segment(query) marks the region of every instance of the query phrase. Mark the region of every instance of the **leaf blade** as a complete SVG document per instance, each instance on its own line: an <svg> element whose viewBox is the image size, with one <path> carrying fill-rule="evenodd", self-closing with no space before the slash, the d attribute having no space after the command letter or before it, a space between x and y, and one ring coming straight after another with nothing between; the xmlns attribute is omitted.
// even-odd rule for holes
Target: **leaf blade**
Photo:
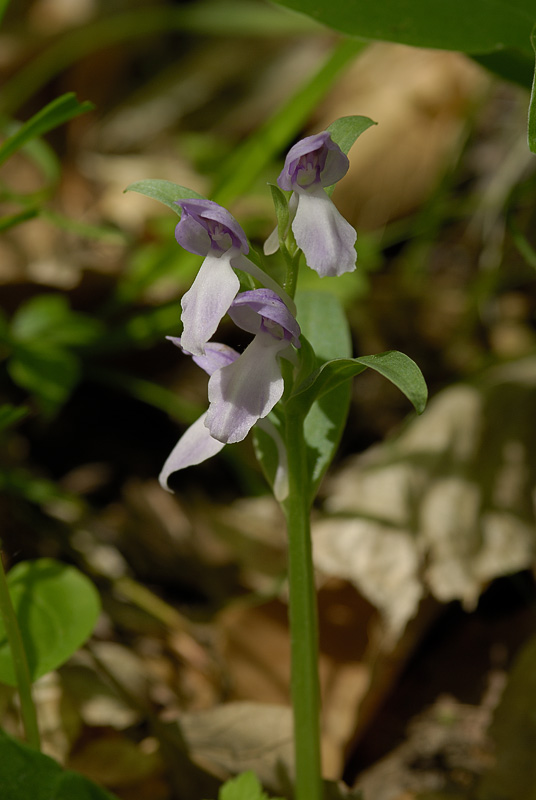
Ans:
<svg viewBox="0 0 536 800"><path fill-rule="evenodd" d="M65 770L49 756L43 754L7 735L4 731L0 730L0 783L4 797L13 800L50 800L117 800L116 796L111 794L83 776L71 771Z"/></svg>
<svg viewBox="0 0 536 800"><path fill-rule="evenodd" d="M303 13L324 24L349 35L362 39L393 41L414 46L464 51L470 53L481 53L490 52L509 46L528 52L528 37L534 21L534 0L472 0L469 4L463 0L451 0L447 3L440 0L384 0L380 3L360 3L343 0L315 0L314 4L309 0L276 0L281 4Z"/></svg>
<svg viewBox="0 0 536 800"><path fill-rule="evenodd" d="M79 103L74 93L70 92L63 95L49 103L28 120L12 135L0 145L0 165L3 163L29 141L37 138L75 117L92 110L94 106L90 101Z"/></svg>
<svg viewBox="0 0 536 800"><path fill-rule="evenodd" d="M100 601L96 589L86 576L75 568L50 559L43 558L32 561L23 561L11 569L7 577L9 589L27 655L31 678L35 680L63 663L76 651L91 634L100 611ZM0 680L11 686L17 685L11 655L4 628L0 621Z"/></svg>
<svg viewBox="0 0 536 800"><path fill-rule="evenodd" d="M414 406L418 413L422 413L425 407L427 399L427 388L420 369L412 359L399 351L388 351L378 354L353 358L334 359L324 363L301 384L295 389L294 397L301 397L303 402L311 404L320 399L328 392L333 390L343 383L358 375L367 368L371 368L388 379L401 390Z"/></svg>

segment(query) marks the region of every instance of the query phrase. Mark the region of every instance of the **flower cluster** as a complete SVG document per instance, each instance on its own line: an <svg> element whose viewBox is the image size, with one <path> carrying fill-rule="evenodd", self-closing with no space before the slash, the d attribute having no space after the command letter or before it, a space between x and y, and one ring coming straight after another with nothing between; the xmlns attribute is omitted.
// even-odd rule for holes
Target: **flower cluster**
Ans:
<svg viewBox="0 0 536 800"><path fill-rule="evenodd" d="M281 359L295 361L300 344L300 329L295 317L295 304L279 284L248 258L249 247L245 233L231 214L216 203L203 199L177 200L182 212L175 234L177 241L184 249L204 257L203 263L190 289L182 298L182 334L180 338L167 337L209 375L208 390L209 408L183 435L166 461L160 476L161 485L167 489L171 473L202 462L219 452L226 444L242 441L257 424L274 439L280 458L274 488L277 498L284 499L286 491L285 449L277 428L266 418L284 394ZM293 192L289 200L290 222L297 245L304 253L307 264L321 275L337 275L355 269L355 232L333 205L325 189L343 177L348 168L348 159L326 131L298 142L289 152L278 182L281 189ZM253 339L241 355L226 345L210 341L226 313L241 330L253 333ZM261 288L240 292L240 282L236 270L248 273ZM280 244L276 230L265 244L265 253L275 252Z"/></svg>

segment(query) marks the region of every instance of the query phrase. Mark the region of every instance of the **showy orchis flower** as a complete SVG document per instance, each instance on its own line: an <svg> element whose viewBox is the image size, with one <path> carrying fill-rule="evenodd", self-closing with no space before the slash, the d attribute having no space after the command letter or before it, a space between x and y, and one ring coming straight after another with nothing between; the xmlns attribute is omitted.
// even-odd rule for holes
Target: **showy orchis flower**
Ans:
<svg viewBox="0 0 536 800"><path fill-rule="evenodd" d="M324 189L339 181L347 172L349 165L348 158L331 138L329 132L325 131L305 138L292 147L287 155L283 170L276 181L281 189L293 192L289 204L292 231L298 246L304 253L307 264L322 276L336 276L354 270L356 265L355 243L357 236L355 230L342 216ZM265 254L271 254L279 248L276 230L265 243Z"/></svg>
<svg viewBox="0 0 536 800"><path fill-rule="evenodd" d="M230 315L238 326L256 336L241 355L229 347L217 343L207 342L204 355L194 355L193 360L210 375L208 387L209 409L183 435L165 463L159 479L162 486L167 489L168 478L174 472L202 462L219 452L225 444L243 440L256 423L275 440L279 456L279 466L274 486L277 498L283 500L287 489L286 455L283 443L275 427L266 417L282 397L284 382L281 372L280 358L295 359L294 348L300 348L298 324L279 296L269 289L258 289L239 294L229 310ZM168 337L175 344L189 354L183 339Z"/></svg>
<svg viewBox="0 0 536 800"><path fill-rule="evenodd" d="M213 438L205 424L206 412L188 428L179 441L166 461L160 474L159 480L163 488L169 490L167 482L171 474L182 469L201 463L221 451L225 444ZM205 354L201 356L193 356L193 359L208 375L212 375L215 371L233 363L240 356L234 349L223 344L215 343L208 343L205 348ZM188 354L181 338L173 337L166 337L174 344Z"/></svg>
<svg viewBox="0 0 536 800"><path fill-rule="evenodd" d="M291 345L298 348L300 331L298 324L282 300L270 289L258 289L239 294L229 310L230 316L239 327L256 335L237 361L213 374L209 382L208 393L210 404L206 424L214 438L229 443L241 441L258 420L267 416L283 395L284 384L279 361L280 357L294 359L294 352Z"/></svg>
<svg viewBox="0 0 536 800"><path fill-rule="evenodd" d="M277 291L292 308L292 301L274 281L247 258L249 247L245 233L231 214L215 202L203 199L190 199L176 201L182 209L181 221L176 226L175 234L177 242L188 251L206 257L189 291L185 293L181 301L183 330L181 339L184 347L190 354L203 355L206 344L215 332L221 320L228 310L240 287L239 280L234 270L239 269L248 273L265 285Z"/></svg>

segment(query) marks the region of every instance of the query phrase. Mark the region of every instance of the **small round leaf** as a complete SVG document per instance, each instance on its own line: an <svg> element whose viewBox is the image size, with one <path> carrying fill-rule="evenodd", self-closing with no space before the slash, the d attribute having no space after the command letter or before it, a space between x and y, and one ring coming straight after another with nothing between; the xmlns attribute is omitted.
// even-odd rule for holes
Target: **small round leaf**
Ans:
<svg viewBox="0 0 536 800"><path fill-rule="evenodd" d="M35 680L65 662L84 642L91 635L100 611L100 601L98 593L91 581L76 568L53 560L44 558L32 561L21 562L11 569L7 577L10 594L19 625L28 661L31 679ZM0 681L15 687L16 682L10 650L3 624L0 619Z"/></svg>

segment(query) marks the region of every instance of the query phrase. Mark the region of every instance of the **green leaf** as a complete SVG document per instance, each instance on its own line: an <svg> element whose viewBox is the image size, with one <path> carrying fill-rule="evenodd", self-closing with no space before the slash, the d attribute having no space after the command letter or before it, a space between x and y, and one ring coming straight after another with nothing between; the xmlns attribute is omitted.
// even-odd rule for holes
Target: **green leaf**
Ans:
<svg viewBox="0 0 536 800"><path fill-rule="evenodd" d="M305 438L307 443L312 497L316 495L321 480L332 460L341 438L348 412L350 401L351 386L348 382L338 385L317 401L313 402L305 419L304 428ZM322 292L298 292L296 299L298 311L297 317L303 334L314 349L317 357L317 365L340 356L349 356L351 352L351 341L348 323L340 301L333 295Z"/></svg>
<svg viewBox="0 0 536 800"><path fill-rule="evenodd" d="M29 413L29 409L24 406L17 407L10 404L2 404L0 407L0 433L1 433L14 424L25 417Z"/></svg>
<svg viewBox="0 0 536 800"><path fill-rule="evenodd" d="M126 233L115 227L104 225L95 225L82 222L52 211L43 209L40 213L42 218L61 229L80 237L97 240L114 241L118 243L124 243L128 241L128 237Z"/></svg>
<svg viewBox="0 0 536 800"><path fill-rule="evenodd" d="M360 38L392 41L416 46L456 50L472 53L484 53L511 46L528 51L528 38L534 22L534 0L448 0L381 0L377 3L338 0L278 0L281 4L312 17L316 20L345 33Z"/></svg>
<svg viewBox="0 0 536 800"><path fill-rule="evenodd" d="M0 220L0 232L3 232L22 223L34 218L39 214L39 210L35 208L29 208L15 214L3 216Z"/></svg>
<svg viewBox="0 0 536 800"><path fill-rule="evenodd" d="M318 400L341 384L363 372L367 367L372 369L384 376L400 389L413 404L418 413L422 413L425 407L427 398L427 387L419 367L413 360L404 354L397 351L388 351L384 353L348 359L335 359L323 364L299 386L295 389L294 396L300 396L302 401L307 404Z"/></svg>
<svg viewBox="0 0 536 800"><path fill-rule="evenodd" d="M98 338L103 333L103 326L99 321L87 315L72 311L65 296L57 293L48 293L34 297L19 308L11 320L10 329L11 336L13 341L26 343L35 342L43 346L58 347L86 345Z"/></svg>
<svg viewBox="0 0 536 800"><path fill-rule="evenodd" d="M184 199L205 199L203 196L192 190L166 180L156 179L149 179L130 184L123 192L133 191L157 200L170 208L180 217L182 212L181 208L176 203L177 200Z"/></svg>
<svg viewBox="0 0 536 800"><path fill-rule="evenodd" d="M67 93L49 103L26 122L0 146L0 165L4 162L30 140L39 137L69 120L94 108L93 104L89 102L79 103L74 93Z"/></svg>
<svg viewBox="0 0 536 800"><path fill-rule="evenodd" d="M270 798L263 790L259 780L253 771L247 771L225 782L219 790L218 800L284 800L281 798Z"/></svg>
<svg viewBox="0 0 536 800"><path fill-rule="evenodd" d="M536 58L535 59L535 65L533 81L529 105L528 122L528 142L530 151L536 154ZM536 23L532 30L530 39L533 50L536 57Z"/></svg>
<svg viewBox="0 0 536 800"><path fill-rule="evenodd" d="M0 22L1 22L6 10L9 3L9 0L0 0Z"/></svg>
<svg viewBox="0 0 536 800"><path fill-rule="evenodd" d="M503 50L485 54L473 55L472 59L488 70L505 80L518 84L530 90L533 81L534 69L534 54L512 49Z"/></svg>
<svg viewBox="0 0 536 800"><path fill-rule="evenodd" d="M536 716L534 712L536 701L536 640L533 636L527 641L516 655L513 665L510 670L508 682L493 713L493 721L488 731L495 755L494 761L481 778L475 796L488 800L496 800L503 798L510 800L536 800L536 762L534 758L534 743L536 739Z"/></svg>
<svg viewBox="0 0 536 800"><path fill-rule="evenodd" d="M45 414L53 414L66 401L80 377L80 363L78 358L69 351L59 348L50 347L47 342L32 342L27 345L17 346L7 364L8 371L13 381L23 388L34 394L38 399Z"/></svg>
<svg viewBox="0 0 536 800"><path fill-rule="evenodd" d="M60 506L70 513L80 513L83 502L79 496L71 494L61 489L57 482L37 477L27 470L16 468L5 468L0 471L0 491L23 499L28 502L43 505L53 503L56 507Z"/></svg>
<svg viewBox="0 0 536 800"><path fill-rule="evenodd" d="M118 800L115 796L106 791L84 777L74 772L63 770L61 766L51 758L20 742L0 730L0 785L2 789L2 797L6 800L75 800Z"/></svg>
<svg viewBox="0 0 536 800"><path fill-rule="evenodd" d="M100 612L100 599L95 587L87 577L74 567L46 558L37 560L21 562L11 569L7 576L8 586L25 648L31 677L33 681L64 663L86 640L91 634ZM0 620L0 681L13 687L16 683L10 651L3 625Z"/></svg>

